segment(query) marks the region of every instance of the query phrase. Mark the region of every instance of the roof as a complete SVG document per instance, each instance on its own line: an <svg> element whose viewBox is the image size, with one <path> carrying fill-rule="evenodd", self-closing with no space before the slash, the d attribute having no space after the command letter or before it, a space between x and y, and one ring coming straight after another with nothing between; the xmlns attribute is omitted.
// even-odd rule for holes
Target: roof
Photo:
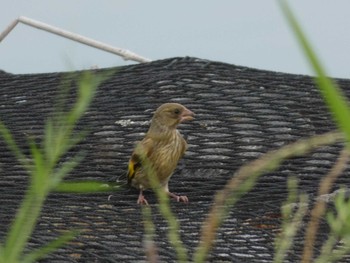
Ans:
<svg viewBox="0 0 350 263"><path fill-rule="evenodd" d="M68 179L113 182L125 173L128 160L135 142L141 139L147 128L153 111L161 104L167 102L179 102L196 113L196 120L179 126L189 144L187 154L178 167L170 182L170 190L189 196L190 204L171 202L171 206L180 223L181 236L191 255L198 243L200 226L212 204L215 193L222 188L239 167L269 151L303 138L336 129L311 77L260 70L188 57L181 57L116 68L114 75L101 85L90 108L79 124L78 128L90 130L89 135L71 151L71 155L81 150L86 152L86 157L76 169L71 172ZM107 194L50 194L44 208L30 244L30 248L37 247L56 237L62 231L74 228L82 228L82 232L73 242L49 256L44 262L132 262L146 260L143 248L143 225L140 208L136 203L138 192L134 190L126 191L115 191L110 201ZM296 176L300 183L300 190L309 193L311 200L315 197L320 179L325 176L334 163L342 146L337 144L323 147L305 156L285 161L277 171L262 176L255 187L231 210L229 217L219 231L214 249L208 259L213 262L271 262L274 247L273 243L281 222L280 207L286 198L286 181L289 176ZM0 117L13 133L21 148L28 152L27 142L29 137L39 142L42 135L44 122L50 114L64 80L73 79L77 72L15 75L0 71ZM0 164L2 175L0 179L0 201L2 209L0 216L0 235L4 236L27 186L27 175L1 140ZM167 225L157 209L158 205L152 193L147 193L157 229L156 239L160 258L163 262L175 262L176 253L167 240ZM286 262L297 262L301 253L303 233L301 233ZM348 168L335 184L334 189L350 182ZM338 83L350 97L349 80L337 79ZM323 226L319 239L327 237L327 229ZM67 103L74 101L75 92L71 90L72 96Z"/></svg>

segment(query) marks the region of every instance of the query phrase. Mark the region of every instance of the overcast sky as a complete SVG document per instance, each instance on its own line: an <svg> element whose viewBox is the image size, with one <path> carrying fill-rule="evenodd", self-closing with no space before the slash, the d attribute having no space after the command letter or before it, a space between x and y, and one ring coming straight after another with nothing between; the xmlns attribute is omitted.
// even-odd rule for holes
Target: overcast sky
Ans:
<svg viewBox="0 0 350 263"><path fill-rule="evenodd" d="M25 16L114 46L128 49L140 55L154 60L180 56L189 56L262 69L292 73L313 74L306 62L283 16L276 0L180 0L176 1L158 0L141 1L131 0L69 0L1 0L0 32L19 16ZM64 71L84 69L96 66L100 68L130 64L119 57L25 25L19 24L0 44L0 69L13 73L30 73ZM350 78L350 15L350 0L292 0L292 7L331 76L336 77Z"/></svg>

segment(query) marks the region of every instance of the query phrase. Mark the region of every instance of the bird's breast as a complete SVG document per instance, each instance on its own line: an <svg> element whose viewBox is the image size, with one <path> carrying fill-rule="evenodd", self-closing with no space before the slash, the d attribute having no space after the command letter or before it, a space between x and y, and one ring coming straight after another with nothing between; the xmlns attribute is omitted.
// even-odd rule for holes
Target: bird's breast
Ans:
<svg viewBox="0 0 350 263"><path fill-rule="evenodd" d="M157 151L154 152L154 156L152 156L153 162L158 174L159 179L168 178L173 172L176 167L179 160L183 154L185 148L185 144L184 140L180 134L177 132L172 135L172 137L167 140L157 142L157 148L156 146Z"/></svg>

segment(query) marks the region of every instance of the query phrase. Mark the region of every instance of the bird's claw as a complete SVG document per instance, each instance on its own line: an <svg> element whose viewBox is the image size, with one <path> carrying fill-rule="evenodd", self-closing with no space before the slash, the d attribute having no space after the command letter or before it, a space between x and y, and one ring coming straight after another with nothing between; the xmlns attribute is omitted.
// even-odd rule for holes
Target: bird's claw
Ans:
<svg viewBox="0 0 350 263"><path fill-rule="evenodd" d="M178 202L188 203L189 201L188 197L186 196L182 196L171 193L169 193L169 196L176 200Z"/></svg>
<svg viewBox="0 0 350 263"><path fill-rule="evenodd" d="M180 202L180 201L186 203L190 202L189 201L188 197L186 196L178 196L178 197L177 201Z"/></svg>
<svg viewBox="0 0 350 263"><path fill-rule="evenodd" d="M137 204L142 205L149 205L148 202L144 196L140 194L137 201Z"/></svg>
<svg viewBox="0 0 350 263"><path fill-rule="evenodd" d="M188 197L186 196L177 195L169 192L169 196L176 200L178 202L188 203L189 201ZM148 201L146 199L143 194L140 194L137 201L137 204L142 205L149 205Z"/></svg>

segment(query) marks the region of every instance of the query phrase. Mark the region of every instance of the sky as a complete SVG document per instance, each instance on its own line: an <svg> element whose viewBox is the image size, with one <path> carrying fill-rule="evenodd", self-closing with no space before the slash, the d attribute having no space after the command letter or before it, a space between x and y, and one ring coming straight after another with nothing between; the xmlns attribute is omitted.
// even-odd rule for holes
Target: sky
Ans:
<svg viewBox="0 0 350 263"><path fill-rule="evenodd" d="M21 15L117 47L127 49L141 56L154 60L163 59L180 56L188 56L266 70L309 75L313 74L279 7L277 0L190 0L180 0L176 1L160 0L137 1L133 0L69 0L1 0L0 32ZM126 61L117 56L19 23L15 28L0 44L0 70L16 74L31 73L54 72L88 69L93 67L104 68L131 64L136 62ZM350 78L350 14L350 0L329 1L325 0L294 0L289 3L330 76L341 78Z"/></svg>

